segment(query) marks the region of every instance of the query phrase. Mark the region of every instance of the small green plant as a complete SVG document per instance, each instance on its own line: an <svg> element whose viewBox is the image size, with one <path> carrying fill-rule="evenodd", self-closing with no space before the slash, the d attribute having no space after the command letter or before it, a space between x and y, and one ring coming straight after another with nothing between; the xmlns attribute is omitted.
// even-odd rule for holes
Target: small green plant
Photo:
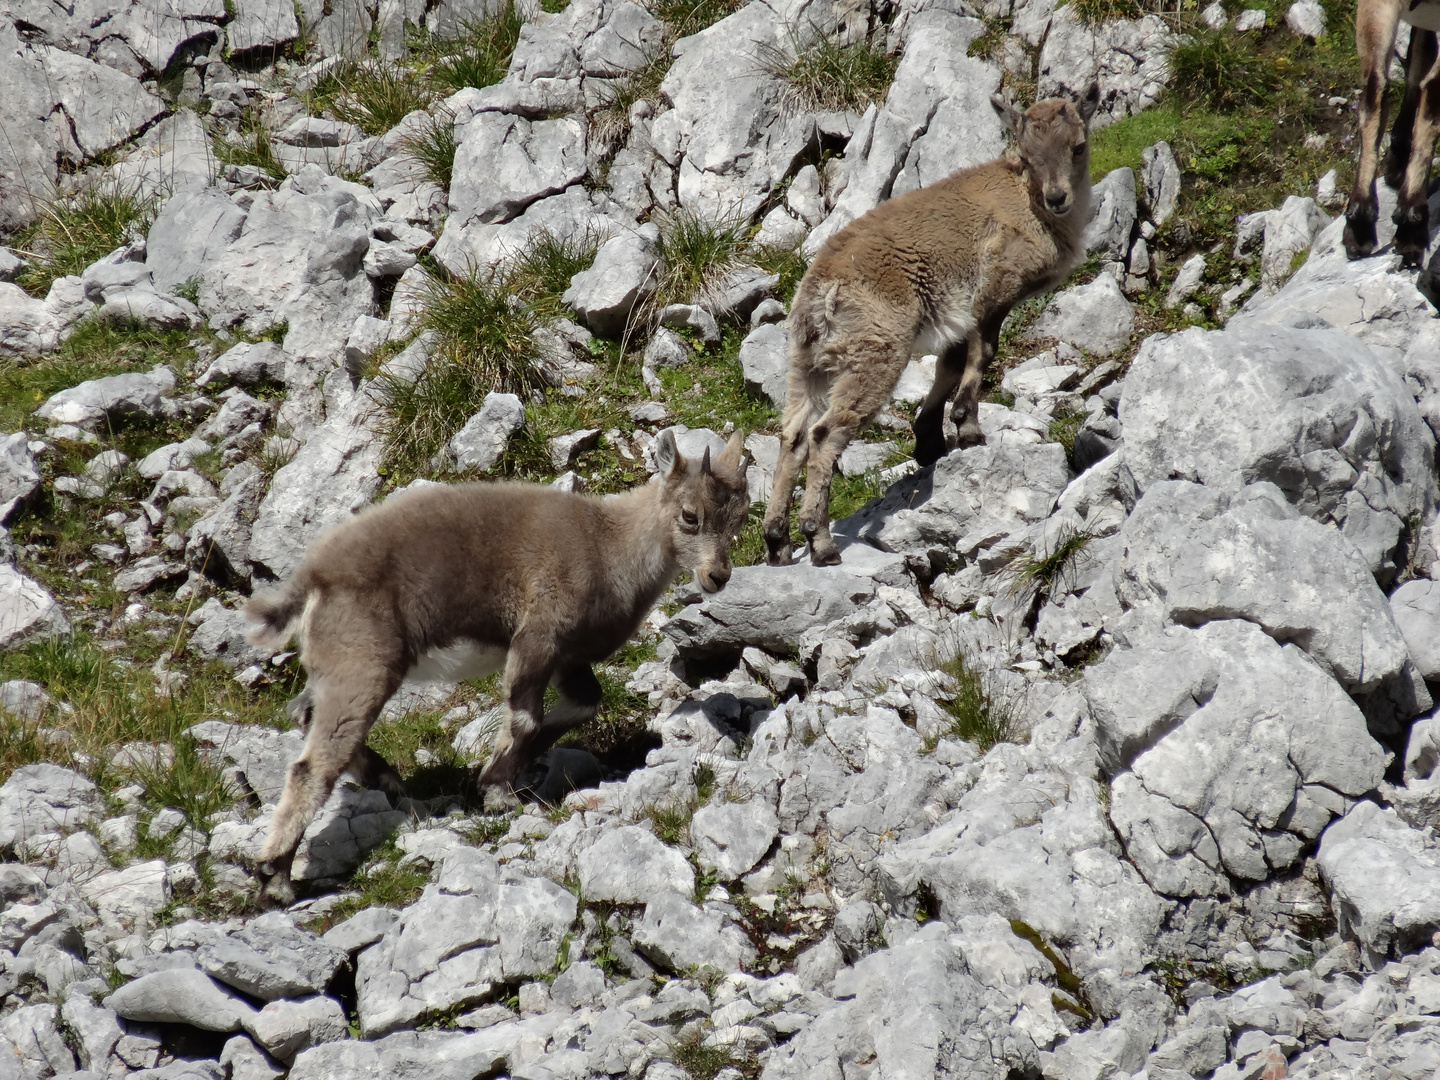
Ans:
<svg viewBox="0 0 1440 1080"><path fill-rule="evenodd" d="M657 286L651 302L656 310L670 303L690 303L702 297L706 289L714 287L737 262L743 248L748 223L738 218L707 219L690 210L680 209L673 212L654 214L661 235L655 249L659 264Z"/></svg>
<svg viewBox="0 0 1440 1080"><path fill-rule="evenodd" d="M1195 28L1177 44L1171 54L1172 85L1185 100L1211 109L1226 110L1249 104L1262 104L1281 81L1275 62L1258 50L1255 34L1239 34L1228 28L1218 30Z"/></svg>
<svg viewBox="0 0 1440 1080"><path fill-rule="evenodd" d="M1084 25L1093 26L1118 19L1137 19L1146 13L1139 0L1066 0L1065 6L1071 7Z"/></svg>
<svg viewBox="0 0 1440 1080"><path fill-rule="evenodd" d="M696 789L698 802L702 805L707 804L713 794L717 779L713 766L708 762L702 760L696 764L693 774L693 779Z"/></svg>
<svg viewBox="0 0 1440 1080"><path fill-rule="evenodd" d="M847 111L862 112L871 105L881 103L893 79L899 60L867 40L841 47L820 33L804 43L793 33L790 49L767 43L758 44L760 63L765 70L788 83L782 103L787 112L796 114L819 111Z"/></svg>
<svg viewBox="0 0 1440 1080"><path fill-rule="evenodd" d="M543 316L561 315L565 310L560 299L575 275L591 267L598 251L600 238L594 231L588 229L566 236L543 228L510 262L506 271L506 282L515 295L523 297L531 309Z"/></svg>
<svg viewBox="0 0 1440 1080"><path fill-rule="evenodd" d="M409 113L427 108L435 95L425 82L406 69L374 61L349 61L336 67L315 89L317 102L326 106L336 119L356 125L367 135L381 135L393 128Z"/></svg>
<svg viewBox="0 0 1440 1080"><path fill-rule="evenodd" d="M359 911L373 906L404 907L418 899L428 879L427 873L411 867L401 867L402 853L392 838L375 850L365 864L355 873L349 885L357 894L347 898L329 910L325 917L310 929L319 933L349 918Z"/></svg>
<svg viewBox="0 0 1440 1080"><path fill-rule="evenodd" d="M1074 441L1086 418L1083 414L1069 411L1063 411L1051 421L1048 430L1049 440L1059 443L1064 449L1068 460L1073 468L1074 464Z"/></svg>
<svg viewBox="0 0 1440 1080"><path fill-rule="evenodd" d="M1063 994L1052 994L1052 1002L1056 1008L1068 1011L1087 1021L1093 1019L1094 1013L1081 981L1059 953L1047 943L1039 932L1021 920L1012 918L1010 925L1013 933L1030 943L1054 968L1056 982Z"/></svg>
<svg viewBox="0 0 1440 1080"><path fill-rule="evenodd" d="M422 165L426 179L448 191L452 181L454 161L457 147L454 130L454 115L447 108L438 107L421 126L420 130L405 137L401 145L405 153Z"/></svg>
<svg viewBox="0 0 1440 1080"><path fill-rule="evenodd" d="M1002 576L1008 580L1008 591L1012 597L1048 600L1057 587L1063 588L1068 580L1072 578L1077 561L1093 538L1090 533L1067 526L1062 526L1049 552L1021 553L1013 557L1002 572Z"/></svg>
<svg viewBox="0 0 1440 1080"><path fill-rule="evenodd" d="M198 303L200 290L203 282L202 276L197 274L190 277L175 287L174 294L179 297L188 301L193 304Z"/></svg>
<svg viewBox="0 0 1440 1080"><path fill-rule="evenodd" d="M983 753L1002 742L1023 742L1023 726L1016 703L1008 695L989 685L990 681L980 672L971 668L962 653L958 652L951 659L939 665L939 669L954 680L955 688L949 700L940 703L942 708L951 718L951 725L938 737L949 737L975 743ZM937 738L929 743L932 750Z"/></svg>
<svg viewBox="0 0 1440 1080"><path fill-rule="evenodd" d="M412 48L421 60L428 61L428 79L440 92L451 93L469 87L481 88L494 84L505 77L525 19L513 3L507 3L504 9L490 18L463 22L460 35L453 38L418 36L412 41Z"/></svg>
<svg viewBox="0 0 1440 1080"><path fill-rule="evenodd" d="M809 259L798 247L788 248L756 245L748 249L747 256L754 264L769 273L777 274L780 279L775 288L776 295L788 305L809 265Z"/></svg>
<svg viewBox="0 0 1440 1080"><path fill-rule="evenodd" d="M723 1069L733 1067L744 1072L754 1064L744 1058L738 1057L727 1047L706 1045L703 1032L692 1028L671 1045L671 1054L675 1062L694 1080L711 1080Z"/></svg>
<svg viewBox="0 0 1440 1080"><path fill-rule="evenodd" d="M689 826L696 808L693 804L676 802L660 806L650 806L645 811L645 816L653 823L656 837L668 844L676 844L689 843Z"/></svg>
<svg viewBox="0 0 1440 1080"><path fill-rule="evenodd" d="M43 205L37 221L20 235L14 246L29 264L17 275L16 282L33 296L44 297L55 280L66 275L79 275L87 266L126 243L132 233L147 231L155 213L155 202L137 189L112 185L92 186L74 195L55 199Z"/></svg>

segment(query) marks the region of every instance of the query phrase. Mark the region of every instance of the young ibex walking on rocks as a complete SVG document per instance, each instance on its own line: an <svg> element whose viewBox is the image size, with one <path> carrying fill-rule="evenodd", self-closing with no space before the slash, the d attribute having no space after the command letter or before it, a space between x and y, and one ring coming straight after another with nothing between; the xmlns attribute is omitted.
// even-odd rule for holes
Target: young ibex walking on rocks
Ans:
<svg viewBox="0 0 1440 1080"><path fill-rule="evenodd" d="M1400 194L1393 218L1396 225L1395 248L1405 267L1419 267L1429 244L1428 179L1440 122L1440 51L1437 47L1437 33L1440 29L1440 0L1359 0L1356 16L1356 44L1364 78L1358 105L1360 154L1354 185L1348 200L1343 241L1350 260L1370 256L1377 245L1378 204L1375 185L1385 114L1385 86L1399 21L1410 23L1411 33L1406 62L1406 89L1383 168L1386 183ZM1417 281L1417 286L1435 306L1440 307L1440 255L1439 251Z"/></svg>
<svg viewBox="0 0 1440 1080"><path fill-rule="evenodd" d="M460 680L504 669L505 721L479 782L487 801L512 801L510 786L526 760L596 713L602 690L590 666L621 648L680 569L690 567L704 592L721 590L731 576L729 550L749 511L742 433L736 432L717 459L684 460L671 433L664 432L655 446L659 475L648 485L618 497L592 498L529 485L498 483L428 487L393 498L327 533L313 545L300 569L281 587L248 603L252 641L278 648L296 631L309 681L298 710L310 715L303 752L293 764L259 860L266 903L292 901L291 865L302 835L346 769L373 770L364 742L377 714L407 676ZM554 683L559 703L542 717L544 689Z"/></svg>
<svg viewBox="0 0 1440 1080"><path fill-rule="evenodd" d="M913 353L937 353L936 381L915 419L916 460L925 466L944 455L943 408L953 392L960 447L983 442L977 411L982 376L997 347L1002 322L1016 303L1057 286L1084 257L1082 234L1090 216L1091 198L1087 130L1100 96L1094 84L1079 102L1047 98L1022 112L995 96L991 102L1015 135L1015 146L999 159L960 171L928 187L899 196L861 217L827 240L800 283L789 318L790 370L780 454L764 525L768 561L776 566L790 561L789 512L792 491L801 467L809 463L800 523L814 565L838 564L841 557L827 527L829 490L835 462L856 431L883 407Z"/></svg>

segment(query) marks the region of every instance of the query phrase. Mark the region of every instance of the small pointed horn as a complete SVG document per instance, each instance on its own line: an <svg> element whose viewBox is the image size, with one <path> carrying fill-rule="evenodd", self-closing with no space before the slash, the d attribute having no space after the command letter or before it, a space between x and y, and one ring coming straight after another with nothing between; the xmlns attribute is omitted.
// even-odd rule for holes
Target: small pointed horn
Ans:
<svg viewBox="0 0 1440 1080"><path fill-rule="evenodd" d="M707 444L704 451L701 464L701 471L702 475L710 475L712 471L711 462L710 449Z"/></svg>
<svg viewBox="0 0 1440 1080"><path fill-rule="evenodd" d="M731 472L743 472L741 465L743 455L745 433L741 430L737 429L730 437L724 450L717 459L717 463L723 470Z"/></svg>

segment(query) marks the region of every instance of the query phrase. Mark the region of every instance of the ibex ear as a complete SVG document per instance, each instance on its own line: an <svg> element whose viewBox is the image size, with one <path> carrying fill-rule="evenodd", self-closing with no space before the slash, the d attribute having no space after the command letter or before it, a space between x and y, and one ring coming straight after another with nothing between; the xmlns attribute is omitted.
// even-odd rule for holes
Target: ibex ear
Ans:
<svg viewBox="0 0 1440 1080"><path fill-rule="evenodd" d="M737 429L730 437L723 452L719 456L716 463L722 470L743 475L742 463L745 433Z"/></svg>
<svg viewBox="0 0 1440 1080"><path fill-rule="evenodd" d="M998 95L992 95L990 100L993 107L1005 125L1017 138L1023 127L1025 116L1023 112Z"/></svg>
<svg viewBox="0 0 1440 1080"><path fill-rule="evenodd" d="M679 453L672 430L666 428L657 439L654 451L654 456L659 474L662 478L670 480L684 473L684 462Z"/></svg>
<svg viewBox="0 0 1440 1080"><path fill-rule="evenodd" d="M1097 81L1093 81L1077 102L1077 106L1084 122L1088 125L1097 109L1100 99L1100 89Z"/></svg>

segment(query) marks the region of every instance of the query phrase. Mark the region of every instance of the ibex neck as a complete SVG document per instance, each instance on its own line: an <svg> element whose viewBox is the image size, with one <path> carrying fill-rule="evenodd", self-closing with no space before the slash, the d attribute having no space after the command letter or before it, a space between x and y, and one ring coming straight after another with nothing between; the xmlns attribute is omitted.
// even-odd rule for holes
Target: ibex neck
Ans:
<svg viewBox="0 0 1440 1080"><path fill-rule="evenodd" d="M615 591L639 607L648 608L680 570L673 543L670 523L661 506L661 486L657 483L650 483L624 494L603 500L602 504L612 525L612 536L615 546L611 562L611 578Z"/></svg>

